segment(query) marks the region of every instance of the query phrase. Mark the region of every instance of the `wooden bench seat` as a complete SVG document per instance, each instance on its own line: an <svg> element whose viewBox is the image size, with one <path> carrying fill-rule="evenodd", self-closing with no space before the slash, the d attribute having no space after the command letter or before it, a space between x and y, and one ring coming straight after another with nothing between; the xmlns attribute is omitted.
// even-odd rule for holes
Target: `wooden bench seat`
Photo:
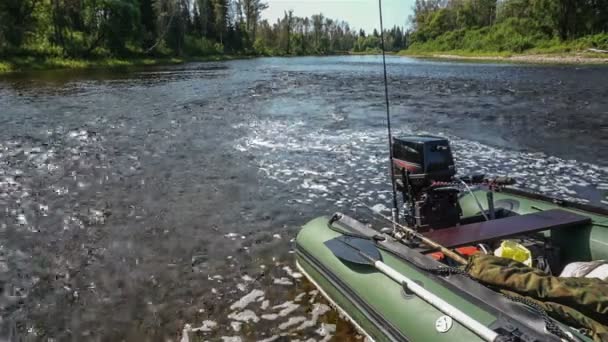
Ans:
<svg viewBox="0 0 608 342"><path fill-rule="evenodd" d="M473 245L478 243L506 238L512 236L532 233L547 230L562 229L578 227L591 223L591 218L560 209L553 209L545 211L500 219L436 230L432 232L423 233L425 236L442 245L448 248L452 248L467 245Z"/></svg>

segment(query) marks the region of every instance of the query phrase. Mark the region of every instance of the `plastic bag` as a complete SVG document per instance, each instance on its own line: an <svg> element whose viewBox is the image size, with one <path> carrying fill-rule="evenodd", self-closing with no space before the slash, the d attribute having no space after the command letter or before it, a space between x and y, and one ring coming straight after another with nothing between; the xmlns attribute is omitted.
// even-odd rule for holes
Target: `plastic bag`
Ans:
<svg viewBox="0 0 608 342"><path fill-rule="evenodd" d="M514 241L510 240L504 240L499 248L495 250L494 255L496 256L513 260L520 262L529 267L532 267L532 256L531 252L527 248L520 244Z"/></svg>

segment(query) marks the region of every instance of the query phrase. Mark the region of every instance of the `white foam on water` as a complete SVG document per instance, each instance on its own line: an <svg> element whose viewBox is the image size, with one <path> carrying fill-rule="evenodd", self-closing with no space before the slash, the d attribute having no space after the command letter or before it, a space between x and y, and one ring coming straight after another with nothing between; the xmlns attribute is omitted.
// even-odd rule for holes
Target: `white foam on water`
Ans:
<svg viewBox="0 0 608 342"><path fill-rule="evenodd" d="M295 303L292 301L288 301L284 303L279 305L277 305L272 307L273 310L281 309L281 311L277 314L281 317L284 317L288 315L294 311L299 308L300 305Z"/></svg>
<svg viewBox="0 0 608 342"><path fill-rule="evenodd" d="M221 338L222 342L242 342L242 338L239 336L222 336Z"/></svg>
<svg viewBox="0 0 608 342"><path fill-rule="evenodd" d="M283 277L281 278L275 278L273 281L274 284L276 285L280 285L289 286L293 285L293 282L287 278Z"/></svg>
<svg viewBox="0 0 608 342"><path fill-rule="evenodd" d="M70 231L83 229L89 226L104 224L109 212L104 208L88 208L85 201L77 202L76 196L83 194L88 197L92 186L109 176L111 167L107 161L106 151L100 143L103 139L99 134L80 129L69 131L61 127L56 127L44 131L44 137L32 131L33 138L26 136L18 136L6 141L0 141L0 207L6 217L0 224L0 230L11 228L16 232L29 234L41 232L51 234L60 240L70 238ZM20 295L26 296L38 279L24 276L18 279L14 278L4 286L7 288L19 288ZM63 267L64 259L56 255L57 259L52 258L50 268ZM3 251L3 255L11 255L14 261L28 254L19 250L19 257L12 255L13 251ZM76 300L82 296L82 292L74 290L69 292L70 298ZM48 204L52 204L51 211Z"/></svg>
<svg viewBox="0 0 608 342"><path fill-rule="evenodd" d="M228 318L235 321L246 322L244 323L252 322L256 323L260 320L258 316L251 310L248 310L248 309L241 312L234 312L228 315Z"/></svg>
<svg viewBox="0 0 608 342"><path fill-rule="evenodd" d="M180 339L180 342L190 342L189 335L189 334L191 330L192 329L190 324L185 324L185 325L182 331L182 335Z"/></svg>
<svg viewBox="0 0 608 342"><path fill-rule="evenodd" d="M282 323L278 326L280 330L284 330L288 328L301 323L307 320L307 318L302 316L297 316L293 317L290 317L287 322Z"/></svg>
<svg viewBox="0 0 608 342"><path fill-rule="evenodd" d="M241 330L243 322L231 322L230 324L232 329L236 332L239 332Z"/></svg>
<svg viewBox="0 0 608 342"><path fill-rule="evenodd" d="M327 305L320 303L315 303L312 310L310 319L302 323L296 330L302 330L316 326L318 321L319 317L325 314L331 310L331 308Z"/></svg>
<svg viewBox="0 0 608 342"><path fill-rule="evenodd" d="M287 275L297 280L297 279L301 279L303 276L302 274L298 272L294 272L291 268L291 267L286 265L281 269L287 273Z"/></svg>
<svg viewBox="0 0 608 342"><path fill-rule="evenodd" d="M322 196L339 196L333 199L334 204L352 209L354 202L352 198L378 204L377 209L382 209L378 200L389 201L390 184L384 156L386 150L385 131L380 128L370 128L361 130L343 129L338 132L324 128L310 127L304 124L294 125L278 120L249 122L248 133L235 146L238 150L254 155L260 169L264 169L264 177L286 184L294 198L292 203L311 204ZM453 136L444 136L450 140L460 174L484 173L488 176L506 175L517 178L519 187L533 190L562 199L581 202L593 201L597 204L602 204L595 193L608 190L608 167L559 158L538 152L508 150ZM414 132L403 130L394 132L396 136L415 133L441 135L434 132Z"/></svg>
<svg viewBox="0 0 608 342"><path fill-rule="evenodd" d="M324 338L320 341L330 341L336 331L336 325L332 324L322 323L320 328L316 330L316 333L322 337Z"/></svg>
<svg viewBox="0 0 608 342"><path fill-rule="evenodd" d="M272 321L276 320L279 316L278 314L264 314L260 316L262 317L261 318L265 320L269 320Z"/></svg>
<svg viewBox="0 0 608 342"><path fill-rule="evenodd" d="M183 327L182 334L180 340L180 342L190 342L190 339L189 334L193 332L209 332L217 328L218 324L214 321L206 320L207 321L203 321L203 325L197 328L192 328L192 324L185 324L184 329Z"/></svg>
<svg viewBox="0 0 608 342"><path fill-rule="evenodd" d="M17 216L17 220L18 224L24 226L28 224L28 221L25 215L23 214L18 214Z"/></svg>
<svg viewBox="0 0 608 342"><path fill-rule="evenodd" d="M49 205L39 204L39 209L42 216L48 216L49 209Z"/></svg>
<svg viewBox="0 0 608 342"><path fill-rule="evenodd" d="M380 203L373 206L372 205L372 210L379 213L386 211L390 211L386 205Z"/></svg>
<svg viewBox="0 0 608 342"><path fill-rule="evenodd" d="M294 298L294 302L296 302L296 303L301 301L306 294L305 292L299 294Z"/></svg>
<svg viewBox="0 0 608 342"><path fill-rule="evenodd" d="M201 332L209 332L213 330L218 326L217 322L209 320L205 320L200 327L196 328L191 328L191 331L194 332L200 331Z"/></svg>
<svg viewBox="0 0 608 342"><path fill-rule="evenodd" d="M313 303L316 299L319 293L319 291L315 289L316 290L313 290L308 293L310 297L309 302L309 303Z"/></svg>
<svg viewBox="0 0 608 342"><path fill-rule="evenodd" d="M264 296L264 292L263 291L258 289L254 289L249 293L230 306L231 311L232 310L239 310L243 309L249 305L251 303L255 302L259 297L263 297Z"/></svg>
<svg viewBox="0 0 608 342"><path fill-rule="evenodd" d="M224 237L230 239L237 239L235 238L239 236L239 235L235 233L227 233L229 234L225 234Z"/></svg>

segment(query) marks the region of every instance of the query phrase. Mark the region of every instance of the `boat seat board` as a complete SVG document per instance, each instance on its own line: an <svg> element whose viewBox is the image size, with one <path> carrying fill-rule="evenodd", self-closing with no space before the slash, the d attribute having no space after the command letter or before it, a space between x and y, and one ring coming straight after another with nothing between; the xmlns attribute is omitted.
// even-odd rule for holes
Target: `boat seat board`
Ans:
<svg viewBox="0 0 608 342"><path fill-rule="evenodd" d="M512 236L532 233L549 230L574 228L590 224L592 220L588 217L571 212L559 209L553 209L544 211L477 223L463 225L437 230L423 234L444 247L451 248L506 238Z"/></svg>

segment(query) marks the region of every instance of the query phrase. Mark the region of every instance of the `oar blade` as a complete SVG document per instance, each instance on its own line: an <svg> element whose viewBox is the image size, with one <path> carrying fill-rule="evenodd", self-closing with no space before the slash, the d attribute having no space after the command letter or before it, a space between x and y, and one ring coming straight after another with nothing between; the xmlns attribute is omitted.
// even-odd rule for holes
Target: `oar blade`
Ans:
<svg viewBox="0 0 608 342"><path fill-rule="evenodd" d="M365 265L373 265L373 261L381 261L382 257L374 243L370 240L345 236L341 236L325 242L325 244L332 252L335 256L344 261L356 264Z"/></svg>

